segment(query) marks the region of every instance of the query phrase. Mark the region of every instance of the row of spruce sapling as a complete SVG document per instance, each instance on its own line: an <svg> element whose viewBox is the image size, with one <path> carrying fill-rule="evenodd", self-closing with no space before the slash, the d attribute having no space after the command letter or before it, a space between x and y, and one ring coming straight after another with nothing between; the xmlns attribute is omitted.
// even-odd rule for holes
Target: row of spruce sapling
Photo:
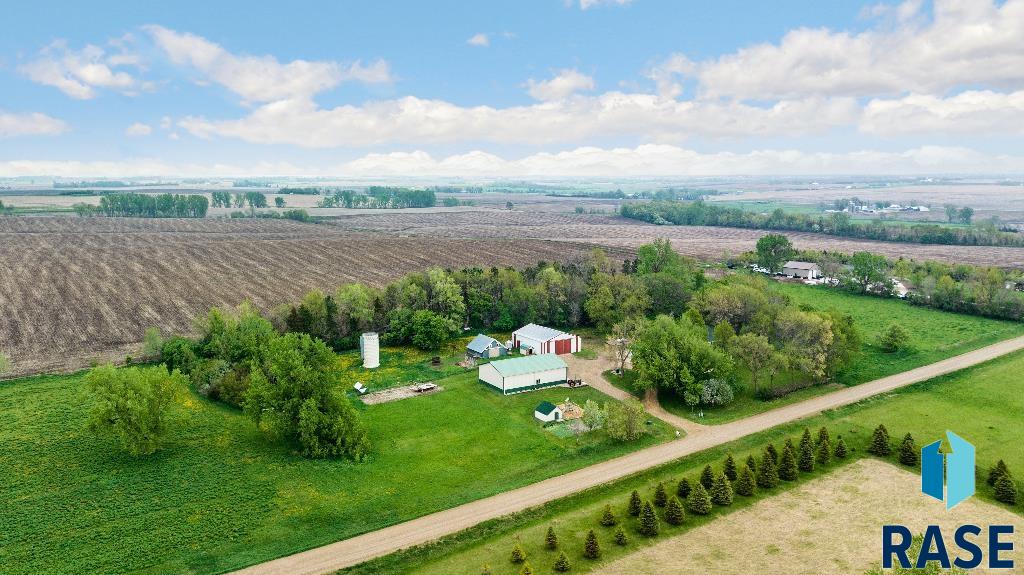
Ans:
<svg viewBox="0 0 1024 575"><path fill-rule="evenodd" d="M683 525L687 513L702 516L710 514L715 506L723 507L732 505L735 495L753 497L758 490L772 489L782 481L795 481L801 472L810 473L818 466L828 465L834 459L845 459L851 452L840 435L833 445L828 429L823 426L814 439L809 428L805 428L798 445L787 439L781 453L771 443L765 447L759 462L751 454L741 466L731 453L727 455L720 472L716 473L710 464L704 467L698 480L692 482L684 477L675 485L675 495L670 495L664 482L656 484L652 499L644 500L636 489L632 492L625 511L636 520L636 533L648 538L656 537L660 531L660 520L655 508L661 508L663 521L672 526ZM616 527L612 539L616 545L627 546L630 538L609 503L604 508L598 523L605 528ZM550 551L560 551L552 568L557 572L567 572L572 568L569 556L561 549L554 528L549 525L543 546ZM590 529L585 539L582 555L585 559L595 560L601 558L601 545L595 530ZM531 575L535 572L527 560L527 554L518 542L513 548L509 558L512 563L522 565L520 575ZM482 574L491 574L490 566L484 566Z"/></svg>
<svg viewBox="0 0 1024 575"><path fill-rule="evenodd" d="M1001 459L989 469L986 479L986 484L992 488L992 494L997 501L1013 506L1018 503L1018 490L1006 463ZM904 465L917 468L920 464L920 451L911 434L907 433L904 437L895 451L899 462ZM868 452L876 456L884 458L891 457L894 453L890 436L884 425L880 425L874 430Z"/></svg>

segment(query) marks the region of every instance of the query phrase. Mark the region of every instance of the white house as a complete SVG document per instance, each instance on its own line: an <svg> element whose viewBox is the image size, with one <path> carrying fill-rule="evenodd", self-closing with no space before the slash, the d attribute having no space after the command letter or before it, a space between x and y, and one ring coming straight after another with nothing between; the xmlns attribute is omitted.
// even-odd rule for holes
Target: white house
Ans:
<svg viewBox="0 0 1024 575"><path fill-rule="evenodd" d="M581 338L578 336L535 324L529 324L513 332L513 348L518 349L523 355L538 354L565 354L578 352L581 348Z"/></svg>
<svg viewBox="0 0 1024 575"><path fill-rule="evenodd" d="M557 406L547 401L542 401L535 410L534 414L535 418L544 423L559 421L563 419L562 410Z"/></svg>
<svg viewBox="0 0 1024 575"><path fill-rule="evenodd" d="M821 271L819 266L813 263L793 261L788 261L783 267L783 275L791 277L797 277L807 279L817 279L821 277Z"/></svg>
<svg viewBox="0 0 1024 575"><path fill-rule="evenodd" d="M480 366L478 372L480 381L493 387L505 395L564 384L568 379L568 367L565 362L554 354L542 354L494 361Z"/></svg>
<svg viewBox="0 0 1024 575"><path fill-rule="evenodd" d="M479 358L496 358L507 354L507 348L501 343L495 339L483 334L479 334L467 345L466 352L468 356Z"/></svg>

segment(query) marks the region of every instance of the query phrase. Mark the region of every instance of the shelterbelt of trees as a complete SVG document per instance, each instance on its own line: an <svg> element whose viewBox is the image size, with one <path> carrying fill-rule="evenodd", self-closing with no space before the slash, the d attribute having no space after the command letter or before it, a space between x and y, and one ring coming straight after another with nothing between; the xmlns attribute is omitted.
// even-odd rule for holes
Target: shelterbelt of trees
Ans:
<svg viewBox="0 0 1024 575"><path fill-rule="evenodd" d="M786 260L793 259L818 263L826 277L838 280L838 287L856 293L885 297L896 297L894 280L900 280L908 290L905 300L912 304L972 315L1019 321L1024 319L1024 276L1018 271L1008 271L1001 268L903 259L891 260L882 255L866 252L847 254L836 252L796 251L786 236L779 234L768 234L759 240L756 251L733 261L733 265L756 262L768 269L778 272Z"/></svg>
<svg viewBox="0 0 1024 575"><path fill-rule="evenodd" d="M433 189L416 189L376 186L370 186L364 194L351 190L342 190L336 191L324 197L319 203L319 207L368 208L397 209L402 208L416 208L433 207L436 203L436 195Z"/></svg>
<svg viewBox="0 0 1024 575"><path fill-rule="evenodd" d="M999 230L993 225L978 225L967 227L955 227L932 224L902 224L872 220L866 223L854 222L846 213L834 213L822 216L788 213L780 208L767 215L736 208L722 207L699 200L694 202L662 201L624 204L619 213L624 217L661 225L698 225L822 233L836 236L885 241L930 244L955 245L1006 246L1024 247L1024 237L1020 234Z"/></svg>
<svg viewBox="0 0 1024 575"><path fill-rule="evenodd" d="M87 204L77 204L73 207L77 213L83 216L132 217L167 218L204 218L209 208L209 202L205 196L198 194L155 194L117 193L102 195L98 207Z"/></svg>

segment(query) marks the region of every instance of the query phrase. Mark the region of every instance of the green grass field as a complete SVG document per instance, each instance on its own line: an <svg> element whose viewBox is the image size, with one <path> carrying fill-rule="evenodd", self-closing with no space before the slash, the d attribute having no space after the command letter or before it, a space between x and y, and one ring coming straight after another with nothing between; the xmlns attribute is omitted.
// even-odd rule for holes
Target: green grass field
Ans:
<svg viewBox="0 0 1024 575"><path fill-rule="evenodd" d="M555 526L562 546L572 560L574 573L581 573L647 545L706 523L717 516L739 509L758 499L737 497L734 506L718 508L709 517L688 516L683 526L673 528L662 522L660 536L650 540L636 534L636 520L624 513L630 491L638 489L644 498L650 498L658 481L673 486L684 476L695 482L702 468L709 463L719 470L726 453L733 453L741 463L749 453L760 453L767 442L773 442L779 449L787 436L796 439L805 425L816 431L821 426L829 427L834 442L840 433L854 451L850 460L865 456L872 430L880 423L887 424L895 444L907 431L913 434L919 446L945 437L945 430L952 429L977 447L977 463L982 473L999 458L1005 459L1021 490L1024 473L1024 454L1019 447L1020 420L1024 413L1024 382L1019 375L1024 368L1024 353L1017 353L982 365L913 386L793 424L781 426L634 476L512 516L491 521L429 546L395 554L342 572L352 575L479 573L483 564L490 565L494 575L513 575L520 570L509 562L508 556L514 543L521 542L536 573L549 573L557 554L543 549L544 533L549 525ZM632 540L627 547L618 547L611 541L613 530L597 524L604 504L611 504ZM587 530L596 529L604 553L600 562L583 559L581 552ZM991 489L979 478L977 496L992 500ZM771 495L800 484L783 482L781 486L762 495ZM823 474L820 468L812 474L802 474L802 481ZM1024 514L1021 504L1014 510Z"/></svg>
<svg viewBox="0 0 1024 575"><path fill-rule="evenodd" d="M755 398L749 389L738 394L734 402L722 408L704 409L704 417L700 418L676 396L666 393L660 395L661 403L666 410L702 423L715 424L731 421L833 391L841 385L855 385L932 363L1007 339L1024 334L1024 323L992 319L913 306L897 299L884 299L853 294L832 288L792 283L772 282L772 289L785 294L796 304L823 311L833 309L852 316L862 335L864 342L861 355L847 371L841 374L833 384L804 388L776 400L766 401ZM887 354L876 345L877 337L892 323L899 323L909 332L914 350ZM607 376L610 382L632 392L632 375L628 371L624 377Z"/></svg>
<svg viewBox="0 0 1024 575"><path fill-rule="evenodd" d="M544 479L668 439L669 428L655 419L649 436L632 444L614 443L598 432L575 438L548 433L533 418L533 408L541 401L607 399L596 390L557 388L504 397L477 382L475 370L435 381L446 389L439 393L376 406L358 404L374 447L368 463L306 460L261 436L242 414L190 394L181 405L167 446L155 455L136 459L123 455L112 441L96 439L84 431L88 408L81 375L37 377L0 382L0 472L5 485L0 524L0 571L15 573L217 573L324 544ZM424 373L411 355L412 365L402 374Z"/></svg>

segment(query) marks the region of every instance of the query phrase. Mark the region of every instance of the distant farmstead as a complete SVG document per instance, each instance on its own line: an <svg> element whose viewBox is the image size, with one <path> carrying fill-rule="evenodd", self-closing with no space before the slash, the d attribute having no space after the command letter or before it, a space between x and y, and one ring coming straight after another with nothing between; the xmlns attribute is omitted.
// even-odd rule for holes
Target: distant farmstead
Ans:
<svg viewBox="0 0 1024 575"><path fill-rule="evenodd" d="M535 418L544 423L560 421L563 417L562 410L557 406L547 401L543 401L536 407L534 414Z"/></svg>
<svg viewBox="0 0 1024 575"><path fill-rule="evenodd" d="M497 340L483 334L478 334L467 346L466 351L466 355L470 357L481 358L494 358L506 355L508 350L505 346Z"/></svg>
<svg viewBox="0 0 1024 575"><path fill-rule="evenodd" d="M579 336L535 324L529 324L513 332L513 348L525 355L538 354L566 354L578 352L581 348L581 340Z"/></svg>
<svg viewBox="0 0 1024 575"><path fill-rule="evenodd" d="M565 384L568 379L568 367L565 362L554 354L542 354L495 361L479 366L478 376L480 381L493 387L505 395Z"/></svg>
<svg viewBox="0 0 1024 575"><path fill-rule="evenodd" d="M782 275L793 277L808 279L817 279L821 277L821 270L819 266L814 263L794 261L788 261L783 267Z"/></svg>

